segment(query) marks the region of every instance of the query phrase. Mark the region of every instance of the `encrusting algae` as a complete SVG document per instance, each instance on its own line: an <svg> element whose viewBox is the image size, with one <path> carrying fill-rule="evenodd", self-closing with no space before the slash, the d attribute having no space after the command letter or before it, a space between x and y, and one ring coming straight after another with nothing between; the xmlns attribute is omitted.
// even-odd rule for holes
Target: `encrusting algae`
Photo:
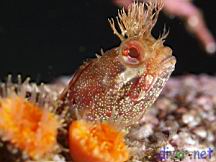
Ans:
<svg viewBox="0 0 216 162"><path fill-rule="evenodd" d="M127 132L133 124L137 124L148 108L152 105L159 95L175 67L176 60L172 55L172 50L163 44L167 33L163 33L161 37L157 39L152 36L151 32L157 20L159 13L163 6L163 0L150 0L143 3L132 3L129 7L127 12L123 9L118 13L117 22L117 26L112 18L109 21L114 34L120 38L121 42L120 46L104 52L96 59L91 60L80 67L62 93L58 93L58 97L54 99L47 99L46 96L51 96L55 92L50 90L48 94L34 90L29 93L28 82L13 84L2 84L0 91L1 96L0 101L0 141L9 143L16 149L23 153L23 161L33 160L40 161L51 161L60 162L65 161L82 162L129 162L134 155L131 151L126 139ZM37 89L39 86L29 86ZM66 149L62 149L63 145Z"/></svg>

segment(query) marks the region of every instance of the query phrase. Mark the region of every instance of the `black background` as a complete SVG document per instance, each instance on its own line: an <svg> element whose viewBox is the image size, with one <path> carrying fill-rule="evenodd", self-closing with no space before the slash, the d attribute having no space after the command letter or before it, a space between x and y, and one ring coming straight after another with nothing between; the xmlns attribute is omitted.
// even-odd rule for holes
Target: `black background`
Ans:
<svg viewBox="0 0 216 162"><path fill-rule="evenodd" d="M94 57L95 53L100 51L101 47L105 50L117 46L121 42L113 35L108 23L107 19L116 15L118 7L108 0L75 0L65 1L61 0L57 1L40 1L36 0L22 1L12 1L0 2L0 78L4 78L10 73L14 75L21 74L24 76L31 76L34 81L38 81L48 82L62 75L71 75L80 64L87 58ZM170 31L166 44L171 46L178 61L174 75L180 75L190 73L205 73L214 74L216 69L216 56L208 56L194 37L187 32L182 21L177 18L171 19L162 13L153 34L157 36L166 24ZM215 37L216 35L216 11L214 3L213 5L214 0L197 0L196 5L202 9L209 28Z"/></svg>

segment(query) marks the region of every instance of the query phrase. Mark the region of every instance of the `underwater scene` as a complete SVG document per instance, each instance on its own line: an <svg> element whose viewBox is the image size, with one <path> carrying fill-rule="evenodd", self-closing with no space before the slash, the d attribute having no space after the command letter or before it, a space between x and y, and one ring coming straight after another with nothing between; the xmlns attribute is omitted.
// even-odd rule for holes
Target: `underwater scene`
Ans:
<svg viewBox="0 0 216 162"><path fill-rule="evenodd" d="M109 0L93 1L82 0L77 2L55 1L13 1L13 3L5 2L1 5L0 24L1 59L0 70L0 162L216 162L216 79L215 75L216 63L216 42L215 38L216 30L216 24L212 19L216 13L212 1L205 2L197 0Z"/></svg>

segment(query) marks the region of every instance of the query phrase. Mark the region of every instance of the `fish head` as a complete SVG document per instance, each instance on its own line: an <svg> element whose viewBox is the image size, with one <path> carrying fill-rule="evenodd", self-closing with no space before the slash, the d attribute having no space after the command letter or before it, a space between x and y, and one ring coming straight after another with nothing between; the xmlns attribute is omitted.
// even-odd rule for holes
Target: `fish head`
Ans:
<svg viewBox="0 0 216 162"><path fill-rule="evenodd" d="M124 10L120 11L117 20L118 28L115 27L115 22L112 18L110 21L111 26L114 32L120 39L121 43L117 50L118 59L121 67L117 76L116 76L114 85L120 99L115 101L119 103L116 119L122 115L126 123L133 123L139 120L145 112L154 102L158 97L168 79L175 68L176 60L172 53L172 49L169 47L164 45L164 41L168 34L168 32L164 32L159 38L155 38L151 33L152 29L157 21L158 15L163 5L162 0L152 0L142 4L134 3L129 6L127 14ZM121 32L117 32L119 28Z"/></svg>
<svg viewBox="0 0 216 162"><path fill-rule="evenodd" d="M162 39L156 39L149 35L144 37L135 37L129 38L123 41L116 51L118 56L116 58L119 62L119 69L117 74L114 79L113 85L112 96L116 97L111 101L115 101L118 105L115 110L115 114L113 118L117 121L120 117L124 124L129 125L139 121L144 114L148 108L150 108L155 101L158 97L171 74L175 68L176 59L172 54L172 49L164 45Z"/></svg>
<svg viewBox="0 0 216 162"><path fill-rule="evenodd" d="M115 22L112 18L110 21L111 27L116 35L120 38L121 42L119 46L105 52L98 58L90 61L79 69L63 92L61 98L70 108L73 112L75 111L88 120L107 120L111 119L115 121L121 120L122 125L128 126L138 121L143 115L148 108L152 105L159 95L165 84L175 67L175 58L172 54L172 50L164 45L164 40L167 34L163 34L160 38L157 39L152 36L151 30L156 22L158 15L162 5L160 0L149 0L148 3L134 3L130 5L127 12L124 9L120 11L117 20L118 28L116 28ZM119 28L121 32L117 32Z"/></svg>

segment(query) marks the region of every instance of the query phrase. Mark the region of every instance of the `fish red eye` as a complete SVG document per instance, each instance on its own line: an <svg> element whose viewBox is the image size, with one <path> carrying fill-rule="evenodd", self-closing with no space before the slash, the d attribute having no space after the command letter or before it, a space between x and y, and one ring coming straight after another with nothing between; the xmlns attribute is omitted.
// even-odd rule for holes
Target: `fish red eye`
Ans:
<svg viewBox="0 0 216 162"><path fill-rule="evenodd" d="M126 49L127 53L127 55L131 57L131 58L135 58L138 59L140 55L138 51L135 47L130 47L132 48Z"/></svg>
<svg viewBox="0 0 216 162"><path fill-rule="evenodd" d="M129 65L137 65L143 62L143 57L144 53L143 53L144 51L140 42L133 40L129 40L125 42L124 42L121 47L121 51L122 57L124 61L124 63L128 64Z"/></svg>

